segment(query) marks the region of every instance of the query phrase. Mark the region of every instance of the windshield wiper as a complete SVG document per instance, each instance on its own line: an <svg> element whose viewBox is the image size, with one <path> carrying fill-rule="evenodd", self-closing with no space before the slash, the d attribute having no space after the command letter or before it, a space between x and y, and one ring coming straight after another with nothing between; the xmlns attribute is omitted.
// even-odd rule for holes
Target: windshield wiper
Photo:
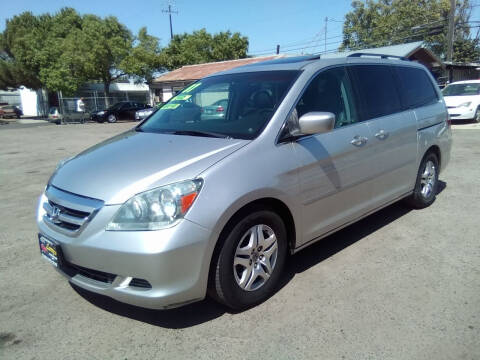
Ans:
<svg viewBox="0 0 480 360"><path fill-rule="evenodd" d="M231 138L230 136L223 134L212 132L201 131L191 130L176 130L178 131L167 132L176 135L182 135L201 136L205 137L224 138Z"/></svg>

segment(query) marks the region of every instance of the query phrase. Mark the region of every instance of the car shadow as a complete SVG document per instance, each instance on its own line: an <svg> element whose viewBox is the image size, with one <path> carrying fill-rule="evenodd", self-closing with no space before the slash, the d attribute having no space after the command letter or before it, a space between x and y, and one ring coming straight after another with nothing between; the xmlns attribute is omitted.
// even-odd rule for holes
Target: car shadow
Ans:
<svg viewBox="0 0 480 360"><path fill-rule="evenodd" d="M228 309L209 298L179 308L164 310L158 310L148 309L127 304L120 302L106 296L97 294L83 289L75 285L70 283L71 287L81 296L90 303L102 309L120 316L150 324L155 326L173 329L179 329L191 327L217 318L224 314Z"/></svg>
<svg viewBox="0 0 480 360"><path fill-rule="evenodd" d="M280 283L276 291L277 292L289 283L297 274L305 271L343 250L387 225L402 217L411 211L416 211L397 202L327 237L289 257ZM105 296L87 291L75 285L70 284L77 293L90 303L102 309L118 315L160 327L174 329L180 329L195 326L219 317L226 313L234 314L238 313L231 310L207 297L202 301L187 305L180 308L165 310L154 310L138 307L120 302ZM436 193L441 193L447 186L446 182L440 181Z"/></svg>

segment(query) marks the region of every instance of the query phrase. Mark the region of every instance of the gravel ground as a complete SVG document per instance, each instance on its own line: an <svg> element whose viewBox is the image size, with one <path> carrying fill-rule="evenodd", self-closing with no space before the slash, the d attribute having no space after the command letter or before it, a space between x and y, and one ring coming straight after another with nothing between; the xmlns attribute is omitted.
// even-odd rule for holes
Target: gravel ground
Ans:
<svg viewBox="0 0 480 360"><path fill-rule="evenodd" d="M0 341L0 359L209 359L213 358L230 359L248 358L275 359L480 359L480 238L476 227L480 212L480 130L454 130L454 144L450 166L441 176L442 190L433 206L425 210L409 211L398 205L391 206L302 251L290 259L282 288L265 303L245 312L233 313L209 300L170 311L153 311L130 306L74 288L39 255L34 218L36 202L57 162L130 127L132 123L0 128Z"/></svg>

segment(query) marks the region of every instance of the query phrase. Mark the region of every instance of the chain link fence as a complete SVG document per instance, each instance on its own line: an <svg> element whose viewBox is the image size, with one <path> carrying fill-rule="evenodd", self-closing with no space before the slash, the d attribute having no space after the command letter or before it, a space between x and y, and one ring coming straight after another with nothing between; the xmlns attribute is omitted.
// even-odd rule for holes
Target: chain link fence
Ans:
<svg viewBox="0 0 480 360"><path fill-rule="evenodd" d="M92 96L64 97L58 96L58 105L51 108L49 112L52 114L57 113L62 122L77 121L81 122L88 121L93 113L106 109L115 104L121 101L129 101L143 103L148 103L148 97L145 93L135 94L129 94L121 93L115 96L105 97L96 96L96 94Z"/></svg>

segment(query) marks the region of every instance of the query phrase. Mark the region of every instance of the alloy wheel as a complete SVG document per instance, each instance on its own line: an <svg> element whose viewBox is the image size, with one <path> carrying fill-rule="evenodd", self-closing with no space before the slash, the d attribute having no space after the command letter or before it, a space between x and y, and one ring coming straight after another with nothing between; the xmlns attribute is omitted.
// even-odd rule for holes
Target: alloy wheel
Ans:
<svg viewBox="0 0 480 360"><path fill-rule="evenodd" d="M431 195L434 190L435 183L436 179L436 168L434 163L430 160L426 162L424 170L421 176L420 184L421 186L421 193L424 198L428 199Z"/></svg>
<svg viewBox="0 0 480 360"><path fill-rule="evenodd" d="M254 291L264 286L269 279L275 267L278 254L278 245L277 238L273 230L268 226L264 224L260 224L252 227L244 233L240 241L235 252L233 263L233 270L235 279L240 288L246 291Z"/></svg>

